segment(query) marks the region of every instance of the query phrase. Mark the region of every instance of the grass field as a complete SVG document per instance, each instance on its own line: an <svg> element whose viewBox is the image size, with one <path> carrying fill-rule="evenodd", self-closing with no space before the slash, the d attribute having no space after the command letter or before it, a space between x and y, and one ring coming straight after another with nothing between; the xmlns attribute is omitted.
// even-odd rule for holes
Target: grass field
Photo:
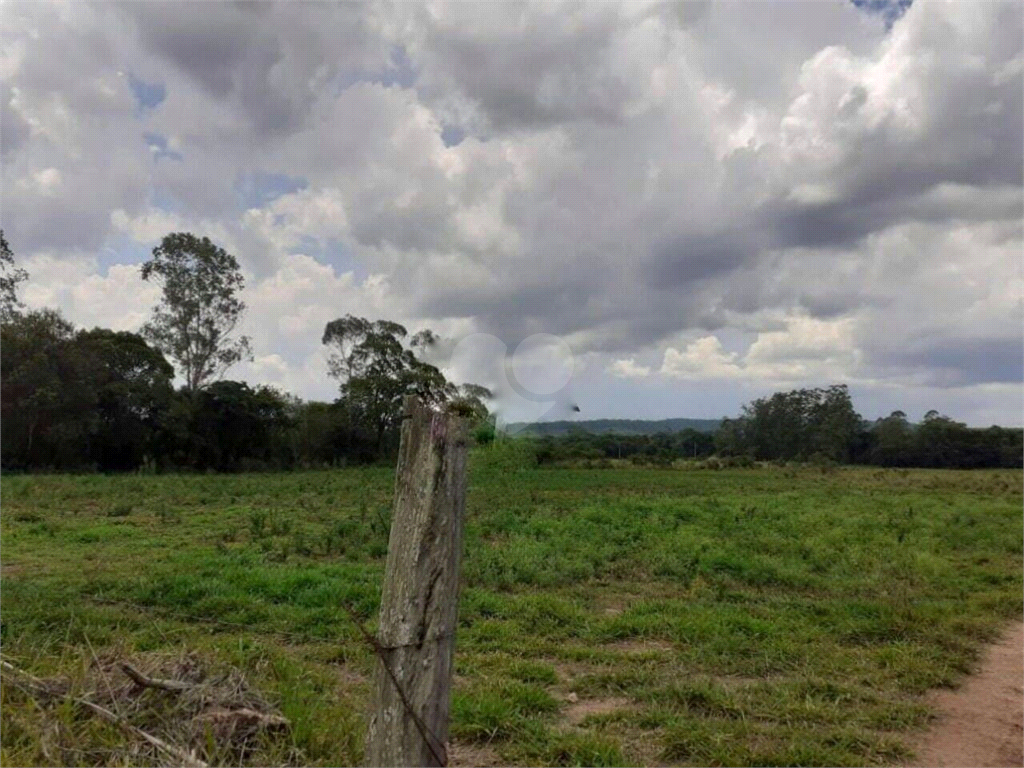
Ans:
<svg viewBox="0 0 1024 768"><path fill-rule="evenodd" d="M921 695L931 687L952 685L971 668L980 647L1022 611L1022 472L964 472L846 468L828 472L785 468L709 471L622 468L607 470L527 469L513 451L498 449L472 456L451 731L458 762L585 765L639 764L826 765L894 764L906 759L905 737L931 717ZM386 550L393 473L373 468L289 474L222 476L9 476L2 483L2 638L4 658L42 678L65 678L79 694L116 658L157 669L161 660L189 657L213 672L236 668L293 724L289 732L266 737L244 756L223 748L209 737L194 747L212 763L351 765L360 761L371 657L343 605L374 626ZM6 681L2 691L2 762L6 765L155 763L154 753L126 750L120 732L60 701L45 706ZM147 691L149 727L173 715L156 691Z"/></svg>

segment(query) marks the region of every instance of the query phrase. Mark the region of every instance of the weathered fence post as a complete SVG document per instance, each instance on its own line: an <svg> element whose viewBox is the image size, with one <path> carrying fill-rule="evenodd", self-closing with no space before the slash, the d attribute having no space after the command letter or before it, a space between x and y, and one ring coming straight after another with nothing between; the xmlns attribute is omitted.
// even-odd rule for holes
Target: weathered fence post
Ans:
<svg viewBox="0 0 1024 768"><path fill-rule="evenodd" d="M446 747L456 624L465 497L468 427L465 420L452 414L434 412L413 395L405 399L395 490L394 508L380 613L379 652L366 745L367 766L442 766L447 764Z"/></svg>

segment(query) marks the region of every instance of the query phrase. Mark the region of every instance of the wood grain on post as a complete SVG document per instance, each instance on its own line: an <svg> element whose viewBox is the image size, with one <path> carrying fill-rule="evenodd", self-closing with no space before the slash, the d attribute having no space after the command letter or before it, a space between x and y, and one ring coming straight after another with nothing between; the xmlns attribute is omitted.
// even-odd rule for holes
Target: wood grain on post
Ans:
<svg viewBox="0 0 1024 768"><path fill-rule="evenodd" d="M366 746L366 763L370 766L445 766L456 623L465 500L468 427L465 419L431 410L413 395L405 399L395 490L394 507L380 613L378 637L380 652L372 692L372 703Z"/></svg>

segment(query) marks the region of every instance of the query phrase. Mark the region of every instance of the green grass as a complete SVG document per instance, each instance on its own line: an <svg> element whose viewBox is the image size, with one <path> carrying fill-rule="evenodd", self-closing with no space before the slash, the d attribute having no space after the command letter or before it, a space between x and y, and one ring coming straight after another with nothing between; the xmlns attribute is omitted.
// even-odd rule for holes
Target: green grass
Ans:
<svg viewBox="0 0 1024 768"><path fill-rule="evenodd" d="M472 455L451 729L455 741L509 763L569 765L659 764L832 765L892 764L905 759L904 737L930 720L922 694L932 687L953 685L975 665L979 649L1022 611L1021 471L970 472L845 469L660 470L625 467L608 470L526 470L514 451L500 448ZM223 476L7 476L2 483L2 638L4 655L37 676L80 677L96 654L146 655L194 652L214 667L238 667L294 724L289 734L245 757L246 764L358 764L373 660L344 606L374 626L384 566L393 479L390 470L369 468L307 473ZM106 764L120 733L75 713L45 710L4 684L2 764ZM46 750L47 732L72 722L79 752ZM596 713L577 717L574 708L590 704Z"/></svg>

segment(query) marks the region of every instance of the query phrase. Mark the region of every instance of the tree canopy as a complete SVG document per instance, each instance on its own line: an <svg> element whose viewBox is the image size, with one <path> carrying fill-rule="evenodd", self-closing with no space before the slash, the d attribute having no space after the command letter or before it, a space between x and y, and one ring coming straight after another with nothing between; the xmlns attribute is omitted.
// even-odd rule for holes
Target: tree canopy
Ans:
<svg viewBox="0 0 1024 768"><path fill-rule="evenodd" d="M438 368L419 359L414 352L436 344L437 336L427 328L410 337L406 328L398 323L385 320L370 321L364 318L348 315L327 323L321 342L329 348L328 364L330 375L338 380L341 398L353 419L369 428L380 448L387 434L396 432L405 395L415 393L429 404L436 406L449 403L478 420L488 417L485 401L491 395L487 389L478 385L464 385L461 389L449 382Z"/></svg>
<svg viewBox="0 0 1024 768"><path fill-rule="evenodd" d="M14 255L4 234L3 230L0 230L0 321L12 319L22 307L17 295L17 289L19 284L27 279L28 275L25 270L16 266Z"/></svg>
<svg viewBox="0 0 1024 768"><path fill-rule="evenodd" d="M173 233L164 237L142 268L143 280L154 279L162 285L162 297L142 331L144 336L178 364L189 391L196 391L223 375L226 370L239 361L251 358L250 342L246 336L231 336L246 306L238 296L245 284L237 259L206 237L200 238L190 233Z"/></svg>

